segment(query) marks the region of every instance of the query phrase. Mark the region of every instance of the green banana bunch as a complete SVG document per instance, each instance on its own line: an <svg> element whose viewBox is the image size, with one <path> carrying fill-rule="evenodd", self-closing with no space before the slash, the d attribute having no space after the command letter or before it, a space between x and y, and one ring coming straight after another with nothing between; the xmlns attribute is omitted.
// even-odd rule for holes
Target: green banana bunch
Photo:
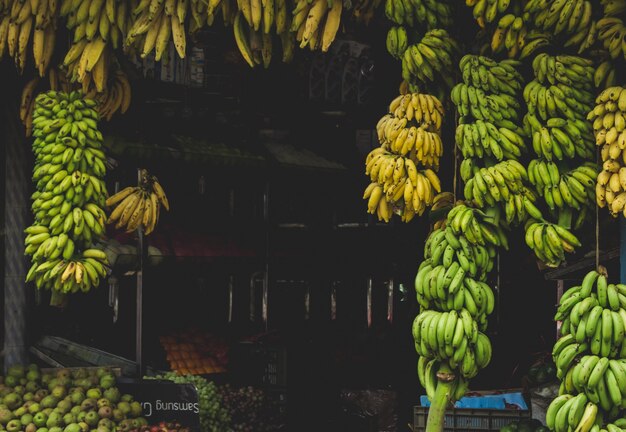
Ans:
<svg viewBox="0 0 626 432"><path fill-rule="evenodd" d="M601 147L602 171L597 175L596 192L596 201L599 207L608 207L611 214L615 216L626 211L626 152L622 149L626 148L626 89L615 85L604 90L596 97L596 106L588 113L587 120L592 124L595 135L595 144Z"/></svg>
<svg viewBox="0 0 626 432"><path fill-rule="evenodd" d="M499 62L484 56L479 56L467 54L460 59L459 66L465 84L481 89L484 91L500 95L504 94L512 96L514 98L506 98L509 104L515 104L515 96L522 87L523 78L516 68L521 64L517 61L513 60L504 60Z"/></svg>
<svg viewBox="0 0 626 432"><path fill-rule="evenodd" d="M498 0L494 1L480 0L466 0L466 5L473 8L472 11L473 16L481 28L485 28L486 24L489 24L495 21L499 14L505 13L510 7L512 2L509 0Z"/></svg>
<svg viewBox="0 0 626 432"><path fill-rule="evenodd" d="M461 116L466 117L470 116L476 120L482 120L493 124L498 127L505 127L509 129L515 129L520 116L519 111L521 106L515 98L506 94L487 94L482 89L471 86L464 83L459 83L452 89L451 98L455 104Z"/></svg>
<svg viewBox="0 0 626 432"><path fill-rule="evenodd" d="M530 103L529 105L529 113L525 116L523 121L525 133L532 137L532 146L535 154L549 161L556 160L572 159L577 156L588 161L594 158L595 148L592 132L589 125L586 121L579 119L574 120L557 117L550 117L543 124L532 111Z"/></svg>
<svg viewBox="0 0 626 432"><path fill-rule="evenodd" d="M486 157L492 157L499 161L507 159L513 160L519 158L526 150L524 139L519 130L514 131L505 127L497 127L491 123L478 120L473 123L462 123L457 126L455 137L456 144L465 159L475 157L481 158Z"/></svg>
<svg viewBox="0 0 626 432"><path fill-rule="evenodd" d="M508 250L508 241L505 234L500 227L493 222L483 211L460 204L455 207L449 212L446 225L450 227L455 235L464 235L471 244L500 246Z"/></svg>
<svg viewBox="0 0 626 432"><path fill-rule="evenodd" d="M523 97L528 107L528 112L534 115L540 121L546 121L550 118L564 118L571 121L584 120L592 106L593 100L593 95L590 91L576 89L576 88L559 83L555 85L544 86L536 80L532 80L525 88L523 93ZM590 129L584 121L584 125L577 125L579 129ZM532 123L533 129L537 129L535 123Z"/></svg>
<svg viewBox="0 0 626 432"><path fill-rule="evenodd" d="M470 379L476 376L479 370L487 366L491 359L492 349L491 344L487 336L478 330L476 323L465 308L460 311L440 312L433 310L425 310L416 317L413 323L412 330L415 343L415 348L420 358L437 360L449 364L452 370L458 369L463 379Z"/></svg>
<svg viewBox="0 0 626 432"><path fill-rule="evenodd" d="M464 236L460 236L454 233L451 227L440 228L442 229L434 230L426 241L424 252L425 259L417 272L420 273L424 265L429 265L433 268L442 265L447 269L451 267L454 261L459 263L458 268L462 269L463 273L459 274L459 278L452 287L453 290L462 289L464 277L465 275L483 283L486 279L487 273L491 271L493 266L492 260L495 256L495 250L492 246L473 244L468 241ZM451 280L444 280L438 288L441 289L450 287ZM453 270L448 276L453 279L456 274L456 270Z"/></svg>
<svg viewBox="0 0 626 432"><path fill-rule="evenodd" d="M492 290L485 282L488 272L492 269L496 252L495 246L507 243L500 239L501 231L483 212L460 204L449 211L445 225L432 231L425 244L424 261L420 264L415 280L416 296L422 310L415 319L412 328L416 351L419 355L418 376L430 399L435 403L435 392L439 385L452 382L448 397L459 399L467 389L467 381L477 375L478 371L488 365L491 359L492 348L488 337L483 333L487 326L487 317L494 309L495 298Z"/></svg>
<svg viewBox="0 0 626 432"><path fill-rule="evenodd" d="M530 0L524 8L524 12L528 17L529 26L539 29L556 36L562 36L566 38L565 47L569 46L578 47L578 52L581 53L593 45L596 39L596 23L592 19L593 11L592 2L588 0L557 0L550 2L543 0Z"/></svg>
<svg viewBox="0 0 626 432"><path fill-rule="evenodd" d="M517 16L511 13L501 17L493 34L491 41L491 51L496 54L506 50L508 58L515 58L522 55L527 45L528 30L523 16ZM540 47L536 42L533 51Z"/></svg>
<svg viewBox="0 0 626 432"><path fill-rule="evenodd" d="M418 362L417 371L420 382L426 391L427 396L431 401L435 399L435 394L436 388L439 382L438 371L443 363L436 359L430 359L426 357L419 357ZM455 376L452 388L450 394L450 399L457 400L461 399L465 394L469 388L469 381L462 376Z"/></svg>
<svg viewBox="0 0 626 432"><path fill-rule="evenodd" d="M449 27L453 21L453 8L451 2L446 1L426 0L386 0L385 5L385 14L388 19L399 25L407 25L412 27L418 24L426 24L427 30L444 27Z"/></svg>
<svg viewBox="0 0 626 432"><path fill-rule="evenodd" d="M594 76L594 84L596 88L605 88L612 87L617 85L616 70L612 61L610 60L605 60L595 69Z"/></svg>
<svg viewBox="0 0 626 432"><path fill-rule="evenodd" d="M593 81L594 69L590 60L578 56L564 55L551 56L547 54L543 53L535 57L532 64L537 81L541 84L546 84L555 85L559 83L577 89L582 90L593 91Z"/></svg>
<svg viewBox="0 0 626 432"><path fill-rule="evenodd" d="M51 289L61 293L75 292L79 290L87 291L106 274L106 254L93 247L94 243L104 235L106 215L103 209L107 196L106 186L103 179L106 172L105 155L102 149L102 135L97 128L98 115L95 100L83 98L80 92L64 93L52 91L38 95L36 101L33 123L33 150L36 160L33 170L33 180L37 190L31 195L34 224L26 229L25 254L30 255L33 263L27 281L34 281L37 288Z"/></svg>
<svg viewBox="0 0 626 432"><path fill-rule="evenodd" d="M595 198L594 179L597 175L597 168L594 163L587 162L581 166L569 171L563 175L559 174L558 168L554 163L541 160L532 160L529 165L529 180L536 188L540 195L544 197L546 203L551 210L555 210L555 208L563 209L567 207L577 210L584 211L584 207L592 207Z"/></svg>
<svg viewBox="0 0 626 432"><path fill-rule="evenodd" d="M546 425L552 430L556 432L567 432L568 430L591 431L596 421L599 414L597 405L587 399L586 395L582 393L575 396L568 394L563 394L554 399L546 412Z"/></svg>
<svg viewBox="0 0 626 432"><path fill-rule="evenodd" d="M552 355L557 367L557 376L562 380L558 396L547 409L546 424L553 430L566 430L570 427L576 430L600 431L607 430L617 431L626 425L626 419L619 418L626 401L626 285L610 284L604 268L600 267L599 271L593 270L586 274L580 285L571 288L562 295L554 320L562 320L561 336L554 345Z"/></svg>
<svg viewBox="0 0 626 432"><path fill-rule="evenodd" d="M395 26L390 28L387 34L386 43L387 50L394 58L401 59L408 46L408 38L406 30L403 26Z"/></svg>
<svg viewBox="0 0 626 432"><path fill-rule="evenodd" d="M402 76L405 81L409 82L418 81L426 83L435 81L440 78L451 88L453 84L453 80L448 72L451 68L460 50L456 41L452 39L446 30L440 29L435 29L427 32L419 42L408 46L402 58Z"/></svg>
<svg viewBox="0 0 626 432"><path fill-rule="evenodd" d="M517 195L522 193L524 187L523 180L528 178L526 171L523 166L514 160L506 160L492 166L483 168L474 167L473 174L465 183L464 194L466 200L473 200L481 208L487 205L491 207L500 202L507 202L512 195Z"/></svg>
<svg viewBox="0 0 626 432"><path fill-rule="evenodd" d="M626 28L622 19L622 18L614 16L607 16L605 12L605 16L597 21L597 40L601 42L604 48L608 51L611 58L616 59L622 57L626 57L626 42L624 42L623 38L626 33Z"/></svg>
<svg viewBox="0 0 626 432"><path fill-rule="evenodd" d="M574 252L574 247L579 247L581 244L577 237L565 228L557 224L550 223L545 221L539 222L535 220L529 209L534 212L530 206L531 202L527 201L525 203L528 212L533 218L528 220L525 230L525 241L527 245L535 254L540 260L550 267L557 267L565 259L564 252L570 253Z"/></svg>
<svg viewBox="0 0 626 432"><path fill-rule="evenodd" d="M552 35L549 33L534 28L530 28L527 32L523 41L523 46L520 51L519 55L519 59L523 60L532 56L536 54L537 51L550 47L552 44Z"/></svg>

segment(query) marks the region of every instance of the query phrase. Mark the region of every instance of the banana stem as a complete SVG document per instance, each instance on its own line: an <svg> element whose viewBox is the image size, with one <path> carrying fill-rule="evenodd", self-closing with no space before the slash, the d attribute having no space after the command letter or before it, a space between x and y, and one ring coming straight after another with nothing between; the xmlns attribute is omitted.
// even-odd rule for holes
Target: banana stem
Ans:
<svg viewBox="0 0 626 432"><path fill-rule="evenodd" d="M448 406L448 403L451 403L454 396L454 376L449 366L444 364L439 369L437 373L438 381L434 397L430 405L425 432L443 432L444 428L445 412Z"/></svg>

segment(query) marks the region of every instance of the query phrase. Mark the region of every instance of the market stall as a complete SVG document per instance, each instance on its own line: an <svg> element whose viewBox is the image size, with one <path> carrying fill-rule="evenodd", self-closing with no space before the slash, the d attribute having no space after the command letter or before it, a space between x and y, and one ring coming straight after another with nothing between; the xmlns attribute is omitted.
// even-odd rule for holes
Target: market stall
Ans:
<svg viewBox="0 0 626 432"><path fill-rule="evenodd" d="M0 432L159 431L495 431L618 432L626 427L626 306L621 225L626 214L626 91L623 74L626 2L619 0L384 0L190 0L0 0L0 139L4 146L3 207L4 378L0 382Z"/></svg>

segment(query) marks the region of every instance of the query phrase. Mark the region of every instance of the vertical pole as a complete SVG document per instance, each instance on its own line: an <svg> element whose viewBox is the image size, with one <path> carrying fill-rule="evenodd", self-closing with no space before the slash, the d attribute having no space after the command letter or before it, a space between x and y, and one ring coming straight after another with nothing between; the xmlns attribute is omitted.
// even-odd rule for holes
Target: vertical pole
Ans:
<svg viewBox="0 0 626 432"><path fill-rule="evenodd" d="M3 132L2 141L5 147L5 212L4 267L4 336L5 368L14 364L23 364L27 361L26 344L26 290L25 286L26 264L24 257L24 240L23 231L26 227L28 209L28 192L29 188L28 177L30 169L27 165L26 153L29 148L22 137L23 133L17 126L17 122L13 119L18 117L12 110L6 110L3 115L6 128Z"/></svg>
<svg viewBox="0 0 626 432"><path fill-rule="evenodd" d="M265 331L268 331L268 304L269 290L270 248L270 239L269 202L270 184L268 180L265 186L263 205L263 212L265 227L265 268L263 284L262 313L265 329Z"/></svg>
<svg viewBox="0 0 626 432"><path fill-rule="evenodd" d="M625 283L626 279L626 219L622 218L619 218L619 273L619 279L620 283Z"/></svg>
<svg viewBox="0 0 626 432"><path fill-rule="evenodd" d="M143 280L144 258L144 242L143 227L140 225L137 231L138 237L138 258L139 266L136 275L136 358L138 374L139 377L143 377L142 341L142 326L143 322L142 318L143 312ZM142 170L138 169L138 184L142 186L143 180Z"/></svg>

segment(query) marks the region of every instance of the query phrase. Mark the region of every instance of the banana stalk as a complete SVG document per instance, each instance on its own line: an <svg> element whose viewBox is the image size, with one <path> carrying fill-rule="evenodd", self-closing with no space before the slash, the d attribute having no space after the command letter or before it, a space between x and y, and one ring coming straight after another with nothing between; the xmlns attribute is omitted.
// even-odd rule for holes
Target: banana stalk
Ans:
<svg viewBox="0 0 626 432"><path fill-rule="evenodd" d="M426 432L442 432L444 428L445 412L448 406L448 403L453 401L454 395L454 375L448 365L442 364L437 372L438 381L434 398L431 403L427 420Z"/></svg>

